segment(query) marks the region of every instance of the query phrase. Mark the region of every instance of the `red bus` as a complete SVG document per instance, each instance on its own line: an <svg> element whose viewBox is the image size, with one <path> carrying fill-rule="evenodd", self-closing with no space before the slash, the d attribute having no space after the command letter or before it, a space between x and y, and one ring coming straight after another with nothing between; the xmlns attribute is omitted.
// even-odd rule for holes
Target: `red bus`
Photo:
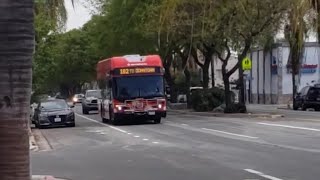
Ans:
<svg viewBox="0 0 320 180"><path fill-rule="evenodd" d="M113 124L119 124L122 120L139 118L140 119L153 120L156 124L161 123L161 118L166 117L166 103L164 79L164 70L161 58L157 55L149 55L145 56L135 55L127 55L122 57L112 57L112 58L100 61L97 66L97 80L102 93L102 100L99 109L103 121L109 121Z"/></svg>

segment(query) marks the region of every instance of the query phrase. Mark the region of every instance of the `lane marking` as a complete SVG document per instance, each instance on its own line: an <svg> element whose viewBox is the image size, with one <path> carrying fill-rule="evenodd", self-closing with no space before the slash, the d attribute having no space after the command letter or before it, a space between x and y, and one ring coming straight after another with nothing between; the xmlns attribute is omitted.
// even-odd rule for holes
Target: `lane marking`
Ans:
<svg viewBox="0 0 320 180"><path fill-rule="evenodd" d="M300 118L292 118L289 117L285 119L292 120L305 121L309 121L320 122L320 120L318 119L308 119L302 118L304 119Z"/></svg>
<svg viewBox="0 0 320 180"><path fill-rule="evenodd" d="M133 133L128 133L126 134L131 135Z"/></svg>
<svg viewBox="0 0 320 180"><path fill-rule="evenodd" d="M184 126L190 126L187 124L180 124Z"/></svg>
<svg viewBox="0 0 320 180"><path fill-rule="evenodd" d="M268 175L265 174L261 172L251 169L243 169L246 171L250 173L255 174L259 176L263 177L270 180L284 180L282 179Z"/></svg>
<svg viewBox="0 0 320 180"><path fill-rule="evenodd" d="M141 136L134 136L135 138L139 138Z"/></svg>
<svg viewBox="0 0 320 180"><path fill-rule="evenodd" d="M305 130L312 131L320 132L320 129L310 128L303 127L293 126L285 125L277 124L263 123L259 123L257 124L269 126L280 127L295 129Z"/></svg>
<svg viewBox="0 0 320 180"><path fill-rule="evenodd" d="M143 139L143 141L148 141L150 139Z"/></svg>
<svg viewBox="0 0 320 180"><path fill-rule="evenodd" d="M102 123L95 120L79 114L75 113L76 115L83 118L95 123L105 126L118 131L124 133L128 133L128 132L119 128L115 127Z"/></svg>
<svg viewBox="0 0 320 180"><path fill-rule="evenodd" d="M239 134L231 133L223 131L216 130L212 129L204 128L200 128L207 131L210 131L219 133L231 135L241 137L253 139L258 139L258 137L248 136Z"/></svg>
<svg viewBox="0 0 320 180"><path fill-rule="evenodd" d="M159 142L151 142L154 144L159 144Z"/></svg>

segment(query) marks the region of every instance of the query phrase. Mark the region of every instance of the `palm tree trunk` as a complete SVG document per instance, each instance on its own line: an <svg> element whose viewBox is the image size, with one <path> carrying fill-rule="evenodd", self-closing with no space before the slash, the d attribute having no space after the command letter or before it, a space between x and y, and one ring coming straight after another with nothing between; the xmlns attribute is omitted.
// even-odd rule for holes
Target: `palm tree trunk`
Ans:
<svg viewBox="0 0 320 180"><path fill-rule="evenodd" d="M31 85L32 73L32 56L34 48L33 6L33 0L1 0L0 5L0 91L0 175L0 180L26 180L30 179L30 165L29 144L28 127L30 108Z"/></svg>

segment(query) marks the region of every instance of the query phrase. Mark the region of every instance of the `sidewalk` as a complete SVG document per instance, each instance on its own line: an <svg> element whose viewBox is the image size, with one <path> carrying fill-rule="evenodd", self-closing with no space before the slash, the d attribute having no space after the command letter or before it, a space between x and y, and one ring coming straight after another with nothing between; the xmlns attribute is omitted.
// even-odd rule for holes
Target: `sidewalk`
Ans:
<svg viewBox="0 0 320 180"><path fill-rule="evenodd" d="M176 113L181 114L195 115L202 116L222 117L233 118L280 118L285 116L283 114L271 113L236 113L232 114L228 113L227 114L218 112L196 112L192 110L188 109L189 110L176 110L168 109L168 112Z"/></svg>
<svg viewBox="0 0 320 180"><path fill-rule="evenodd" d="M35 175L33 176L32 176L31 180L66 180L64 179L56 178L52 176L45 176L39 175Z"/></svg>
<svg viewBox="0 0 320 180"><path fill-rule="evenodd" d="M248 104L246 105L249 112L249 110L255 111L256 110L270 110L285 109L291 109L292 105L291 104L287 105L289 104Z"/></svg>
<svg viewBox="0 0 320 180"><path fill-rule="evenodd" d="M31 129L29 125L29 146L30 151L38 151L39 149L38 145ZM42 175L33 175L31 178L31 180L63 180L65 179L58 178L52 177L54 176Z"/></svg>

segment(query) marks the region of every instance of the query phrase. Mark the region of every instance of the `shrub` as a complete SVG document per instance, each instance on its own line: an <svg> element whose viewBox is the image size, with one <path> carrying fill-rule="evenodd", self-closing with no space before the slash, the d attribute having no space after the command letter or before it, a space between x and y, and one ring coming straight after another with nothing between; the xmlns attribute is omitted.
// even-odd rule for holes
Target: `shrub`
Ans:
<svg viewBox="0 0 320 180"><path fill-rule="evenodd" d="M224 93L223 89L217 88L213 88L211 89L207 89L201 90L203 89L195 90L191 95L191 100L192 106L195 111L202 112L207 111L211 111L215 108L221 105L224 101Z"/></svg>
<svg viewBox="0 0 320 180"><path fill-rule="evenodd" d="M247 111L246 106L243 104L234 104L230 105L231 106L225 108L224 112L227 113L246 113Z"/></svg>

